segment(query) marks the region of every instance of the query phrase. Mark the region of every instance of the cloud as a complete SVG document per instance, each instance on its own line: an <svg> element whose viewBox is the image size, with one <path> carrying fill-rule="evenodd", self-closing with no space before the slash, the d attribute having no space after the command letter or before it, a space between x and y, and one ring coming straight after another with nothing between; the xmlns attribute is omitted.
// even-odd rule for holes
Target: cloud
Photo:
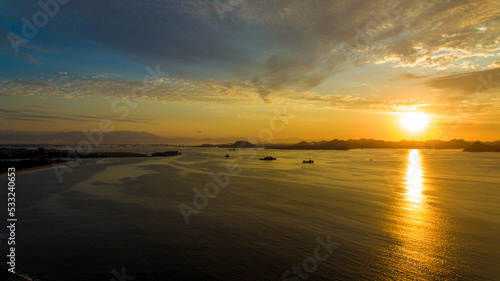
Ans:
<svg viewBox="0 0 500 281"><path fill-rule="evenodd" d="M442 69L454 66L456 62L464 58L490 56L498 47L496 34L488 29L481 33L477 32L476 26L480 21L488 25L498 25L498 20L493 13L487 12L492 9L498 11L498 5L488 1L477 1L474 6L464 2L440 2L428 1L424 3L407 1L381 2L351 2L347 4L340 2L332 5L311 1L289 4L277 1L285 12L276 12L276 5L264 6L258 11L262 16L252 15L266 24L276 18L275 30L280 32L277 37L285 42L279 63L286 69L290 64L297 65L296 61L300 62L294 71L285 76L281 71L270 72L269 86L288 85L296 81L297 72L310 81L323 81L322 75L330 76L342 70L342 64L351 63L356 66L371 62L393 62L399 65L415 65L432 67ZM315 75L307 65L315 65L314 70L323 68L320 75ZM276 58L271 57L265 63L269 63ZM443 39L443 34L453 34ZM317 83L309 83L313 88ZM459 66L471 67L460 63ZM328 61L320 65L320 61ZM460 26L455 23L460 22Z"/></svg>
<svg viewBox="0 0 500 281"><path fill-rule="evenodd" d="M62 7L60 11L43 30L44 34L34 39L38 45L48 45L52 42L61 42L60 50L70 46L59 38L69 39L72 45L89 46L98 45L109 52L142 64L160 63L178 80L199 81L217 80L252 87L264 101L271 102L273 95L286 90L308 91L323 83L328 78L344 70L347 65L359 66L369 63L393 63L398 66L413 66L446 69L452 67L472 67L462 61L493 55L498 48L499 5L497 0L455 1L413 1L409 0L393 1L322 1L318 0L302 1L279 0L269 1L245 1L227 13L222 23L210 1L171 1L167 0L121 1L105 1L90 0L73 2ZM39 9L35 2L28 4L22 1L10 1L5 8L12 14L6 20L12 19L12 32L20 33L19 18L26 15L31 15Z"/></svg>
<svg viewBox="0 0 500 281"><path fill-rule="evenodd" d="M280 101L285 100L300 102L302 108L309 108L308 105L312 104L317 105L313 108L318 108L318 104L322 108L348 110L363 112L370 112L389 113L410 111L414 111L422 108L426 108L430 105L422 98L413 98L409 99L393 98L392 99L377 95L368 96L356 95L342 95L337 93L329 94L320 94L313 92L304 92L288 91L287 93L283 93L276 98Z"/></svg>
<svg viewBox="0 0 500 281"><path fill-rule="evenodd" d="M37 110L29 109L16 110L0 109L0 120L17 120L33 122L57 122L63 120L67 121L80 122L92 122L101 121L104 117L84 115L70 114L61 114L55 113L50 110L46 110L42 107L37 107L35 108L41 108ZM119 119L114 120L114 118L110 117L109 118L117 122L141 123L142 124L154 124L153 119L132 118L128 118L123 120Z"/></svg>
<svg viewBox="0 0 500 281"><path fill-rule="evenodd" d="M320 94L313 92L303 92L289 91L286 93L282 93L276 97L276 102L279 103L287 101L288 107L296 111L307 110L327 109L346 110L362 112L389 114L412 111L419 111L431 114L451 116L458 115L469 118L472 116L481 116L485 114L492 114L497 116L500 105L500 96L498 93L494 95L449 95L451 94L426 96L410 98L404 98L396 96L392 97L381 95L343 95L338 93L324 94Z"/></svg>
<svg viewBox="0 0 500 281"><path fill-rule="evenodd" d="M401 73L403 74L399 74L396 78L389 80L392 81L402 80L415 79L420 79L428 77L427 75L419 75L411 73Z"/></svg>
<svg viewBox="0 0 500 281"><path fill-rule="evenodd" d="M500 61L495 61L491 63L488 67L492 68L496 68L500 67Z"/></svg>
<svg viewBox="0 0 500 281"><path fill-rule="evenodd" d="M7 93L18 95L26 95L42 98L58 97L71 98L98 97L116 99L129 98L138 101L160 103L206 104L222 107L254 107L262 105L259 99L262 93L262 88L255 86L255 82L246 83L226 81L204 80L192 80L163 77L145 82L110 80L98 78L84 78L60 77L42 81L6 80L0 84L0 94ZM429 78L425 76L408 73L399 74L394 80L403 79L417 79L424 85L441 92L430 96L418 98L408 98L390 97L379 95L365 95L361 94L349 95L334 93L321 94L313 91L286 89L277 90L273 92L273 101L279 103L284 102L288 104L292 103L303 109L308 108L312 105L330 108L369 112L399 112L416 110L420 109L437 112L449 111L451 107L463 111L472 108L479 111L489 110L497 105L499 101L494 100L494 95L478 102L473 107L463 101L471 100L470 96L476 93L487 93L498 90L500 80L498 76L500 69L460 73L439 77ZM13 115L13 118L35 118L40 121L47 120L53 120L56 116L26 114L25 116ZM82 123L89 120L93 117L73 115L64 118ZM240 119L258 119L263 117L258 115L239 116ZM147 120L133 120L133 122L150 122Z"/></svg>
<svg viewBox="0 0 500 281"><path fill-rule="evenodd" d="M471 95L477 93L497 93L500 88L500 68L471 72L460 73L452 75L430 79L426 84L433 89L453 91L460 94Z"/></svg>
<svg viewBox="0 0 500 281"><path fill-rule="evenodd" d="M41 88L48 87L52 87L53 85L53 84L43 81L39 81L21 80L15 80L14 82L21 85L24 85L36 87L43 87Z"/></svg>
<svg viewBox="0 0 500 281"><path fill-rule="evenodd" d="M227 105L236 104L246 105L258 102L258 89L247 83L207 80L189 80L164 77L143 82L114 80L95 78L58 77L47 80L4 80L0 85L0 94L4 95L8 94L30 96L41 98L59 97L64 98L80 98L93 96L118 99L127 98L147 102L170 103L177 102L189 104L197 103Z"/></svg>
<svg viewBox="0 0 500 281"><path fill-rule="evenodd" d="M27 54L23 52L18 52L20 53L16 54L27 59L36 64L42 64L39 61L32 56Z"/></svg>

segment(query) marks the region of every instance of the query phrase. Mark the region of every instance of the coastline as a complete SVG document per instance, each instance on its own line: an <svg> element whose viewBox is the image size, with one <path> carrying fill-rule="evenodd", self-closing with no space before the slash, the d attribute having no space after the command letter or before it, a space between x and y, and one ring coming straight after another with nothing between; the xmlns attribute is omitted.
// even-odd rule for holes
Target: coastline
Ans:
<svg viewBox="0 0 500 281"><path fill-rule="evenodd" d="M41 170L46 169L50 167L57 167L61 165L65 165L71 161L58 159L59 160L34 160L20 159L10 158L10 162L8 157L7 159L0 159L0 178L8 174L7 169L11 167L15 168L17 174L32 172ZM178 151L172 151L158 152L151 154L137 153L117 151L112 151L110 152L105 152L93 153L86 155L81 156L81 159L106 158L149 158L164 157L182 155L182 153Z"/></svg>
<svg viewBox="0 0 500 281"><path fill-rule="evenodd" d="M48 169L52 167L57 167L61 166L66 165L70 162L68 161L63 161L65 162L54 163L41 165L27 168L17 170L19 169L16 168L15 174L16 172L16 175L34 172L43 170ZM8 174L8 172L4 172L2 170L0 173L0 178L6 177Z"/></svg>

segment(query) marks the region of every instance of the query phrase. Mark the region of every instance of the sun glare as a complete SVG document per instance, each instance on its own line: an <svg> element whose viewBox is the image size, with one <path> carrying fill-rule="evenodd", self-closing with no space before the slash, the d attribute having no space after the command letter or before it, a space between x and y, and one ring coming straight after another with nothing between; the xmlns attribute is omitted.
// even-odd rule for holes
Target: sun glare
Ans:
<svg viewBox="0 0 500 281"><path fill-rule="evenodd" d="M413 112L411 113L406 113L402 115L400 120L402 127L411 132L417 132L421 131L427 127L429 122L429 116L423 113L417 112Z"/></svg>

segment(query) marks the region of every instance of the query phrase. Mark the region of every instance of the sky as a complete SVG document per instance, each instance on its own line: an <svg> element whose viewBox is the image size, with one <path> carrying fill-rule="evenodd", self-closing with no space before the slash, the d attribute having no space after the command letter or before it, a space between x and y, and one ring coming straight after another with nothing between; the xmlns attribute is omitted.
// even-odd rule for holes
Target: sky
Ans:
<svg viewBox="0 0 500 281"><path fill-rule="evenodd" d="M128 131L143 131L166 137L218 138L225 137L253 137L271 141L290 138L318 140L372 138L387 140L463 139L491 141L500 139L500 2L496 0L348 1L291 1L208 0L204 1L131 0L125 1L66 0L16 1L0 0L0 131L53 132L101 130ZM411 112L427 118L422 130L413 130L401 121Z"/></svg>

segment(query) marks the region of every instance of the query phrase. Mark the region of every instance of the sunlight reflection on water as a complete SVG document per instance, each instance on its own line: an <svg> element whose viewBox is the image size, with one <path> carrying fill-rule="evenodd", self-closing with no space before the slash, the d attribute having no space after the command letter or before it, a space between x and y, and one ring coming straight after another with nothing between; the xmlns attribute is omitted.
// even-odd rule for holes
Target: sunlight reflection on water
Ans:
<svg viewBox="0 0 500 281"><path fill-rule="evenodd" d="M422 194L424 181L423 176L423 172L419 150L413 148L408 155L408 160L406 172L406 200L411 202L413 204L410 204L412 208L419 208L422 202L423 196Z"/></svg>
<svg viewBox="0 0 500 281"><path fill-rule="evenodd" d="M394 264L394 275L398 272L412 272L413 277L421 280L438 279L444 276L449 276L453 274L450 270L444 267L442 256L447 254L451 255L452 249L449 244L450 242L447 233L449 228L448 223L443 216L442 210L436 208L428 204L428 198L426 198L426 189L429 188L425 174L431 172L426 170L426 161L424 152L417 149L411 149L406 158L406 168L403 183L403 195L402 199L395 210L395 214L397 223L393 233L401 242L398 247L397 253L399 256L399 261Z"/></svg>

